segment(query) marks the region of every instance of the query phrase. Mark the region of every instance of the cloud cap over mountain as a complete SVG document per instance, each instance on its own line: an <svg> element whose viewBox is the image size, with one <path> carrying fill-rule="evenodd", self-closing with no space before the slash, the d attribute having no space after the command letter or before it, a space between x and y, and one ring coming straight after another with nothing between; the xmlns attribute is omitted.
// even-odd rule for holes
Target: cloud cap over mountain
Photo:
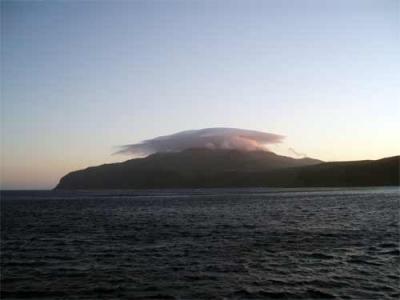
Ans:
<svg viewBox="0 0 400 300"><path fill-rule="evenodd" d="M268 150L267 144L277 144L283 142L284 136L265 132L234 128L205 128L207 129L192 130L184 131L169 135L157 137L152 139L145 140L140 143L121 146L117 154L130 154L136 156L144 156L158 152L177 152L192 148L223 149L235 149L243 151Z"/></svg>

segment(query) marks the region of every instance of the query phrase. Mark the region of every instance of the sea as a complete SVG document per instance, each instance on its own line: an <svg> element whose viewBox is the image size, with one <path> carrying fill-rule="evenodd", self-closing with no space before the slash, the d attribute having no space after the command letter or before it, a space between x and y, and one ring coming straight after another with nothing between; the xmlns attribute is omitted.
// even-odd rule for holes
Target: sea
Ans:
<svg viewBox="0 0 400 300"><path fill-rule="evenodd" d="M399 251L400 229L400 192L398 187L383 188L253 189L205 189L110 191L1 191L1 299L319 299L400 299L400 255Z"/></svg>

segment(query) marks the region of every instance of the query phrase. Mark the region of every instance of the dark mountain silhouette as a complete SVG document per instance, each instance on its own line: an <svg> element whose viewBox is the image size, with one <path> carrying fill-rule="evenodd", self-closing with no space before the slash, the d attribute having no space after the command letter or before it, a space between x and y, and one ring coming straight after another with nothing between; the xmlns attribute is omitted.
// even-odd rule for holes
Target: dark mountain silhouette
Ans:
<svg viewBox="0 0 400 300"><path fill-rule="evenodd" d="M190 149L181 152L159 153L153 154L145 158L132 159L121 163L107 164L69 173L61 179L56 189L124 189L147 188L179 188L202 187L254 187L258 186L273 187L363 186L399 185L399 156L372 161L332 162L324 163L318 160L309 158L297 159L277 155L271 152L261 151L246 152L235 150Z"/></svg>

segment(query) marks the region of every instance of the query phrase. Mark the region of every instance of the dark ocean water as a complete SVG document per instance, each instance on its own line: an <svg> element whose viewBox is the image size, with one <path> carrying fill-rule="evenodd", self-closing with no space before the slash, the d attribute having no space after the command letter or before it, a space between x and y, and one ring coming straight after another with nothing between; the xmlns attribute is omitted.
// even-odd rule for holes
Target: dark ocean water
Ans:
<svg viewBox="0 0 400 300"><path fill-rule="evenodd" d="M1 299L25 298L38 299L265 299L271 298L306 299L336 298L341 299L398 299L400 295L399 210L399 190L395 188L377 188L373 189L293 189L289 190L269 189L240 189L86 192L1 192Z"/></svg>

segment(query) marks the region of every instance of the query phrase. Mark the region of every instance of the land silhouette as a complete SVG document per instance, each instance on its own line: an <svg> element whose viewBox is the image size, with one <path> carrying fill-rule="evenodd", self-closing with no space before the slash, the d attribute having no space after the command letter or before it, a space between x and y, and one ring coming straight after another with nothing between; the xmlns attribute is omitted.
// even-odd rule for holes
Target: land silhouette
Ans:
<svg viewBox="0 0 400 300"><path fill-rule="evenodd" d="M199 149L189 149L178 152L155 153L144 158L131 159L121 163L106 164L72 172L62 177L56 188L68 190L120 189L173 188L202 188L225 187L338 187L395 186L399 185L399 168L400 156L389 157L377 160L370 160L335 162L324 162L316 159L308 158L295 159L290 157L281 156L269 151L249 151L197 148Z"/></svg>

